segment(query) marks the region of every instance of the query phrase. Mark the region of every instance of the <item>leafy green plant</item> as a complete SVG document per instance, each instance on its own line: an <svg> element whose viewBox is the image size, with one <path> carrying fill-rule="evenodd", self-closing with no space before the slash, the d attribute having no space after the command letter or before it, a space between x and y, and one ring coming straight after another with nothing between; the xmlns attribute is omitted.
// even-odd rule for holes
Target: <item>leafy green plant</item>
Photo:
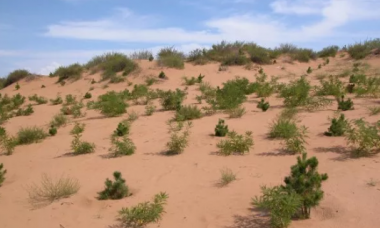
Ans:
<svg viewBox="0 0 380 228"><path fill-rule="evenodd" d="M307 72L306 70L307 74L313 73L311 72L313 71L311 67L308 67Z"/></svg>
<svg viewBox="0 0 380 228"><path fill-rule="evenodd" d="M187 122L186 127L184 123L185 122L176 122L176 126L172 126L172 122L169 122L169 127L171 135L170 136L170 140L167 144L167 150L166 154L169 155L175 155L183 153L185 149L188 145L189 141L188 139L190 134L190 129L192 126L192 122Z"/></svg>
<svg viewBox="0 0 380 228"><path fill-rule="evenodd" d="M158 76L160 79L166 79L167 77L163 71L161 71Z"/></svg>
<svg viewBox="0 0 380 228"><path fill-rule="evenodd" d="M85 124L83 123L76 122L74 125L73 129L69 132L71 133L69 134L76 135L83 133L85 128Z"/></svg>
<svg viewBox="0 0 380 228"><path fill-rule="evenodd" d="M51 104L54 105L58 105L63 103L63 101L61 97L59 96L57 96L56 99L50 99Z"/></svg>
<svg viewBox="0 0 380 228"><path fill-rule="evenodd" d="M48 133L50 134L48 135L55 136L57 133L57 128L56 127L52 125L49 129Z"/></svg>
<svg viewBox="0 0 380 228"><path fill-rule="evenodd" d="M256 80L254 83L250 84L248 84L247 89L250 92L246 92L246 94L249 94L251 92L256 92L257 96L260 97L268 97L270 96L278 90L279 86L277 77L272 77L270 81L267 81L267 75L264 73L262 73L257 76L256 75Z"/></svg>
<svg viewBox="0 0 380 228"><path fill-rule="evenodd" d="M322 86L317 88L316 95L320 96L324 96L331 95L336 97L336 98L340 97L345 94L345 91L346 89L343 82L339 80L340 79L336 76L334 76L330 75L327 80L324 79L320 80L321 85Z"/></svg>
<svg viewBox="0 0 380 228"><path fill-rule="evenodd" d="M9 136L4 128L0 127L0 144L2 151L4 151L6 155L12 155L14 151L14 150L18 143L17 138L13 136Z"/></svg>
<svg viewBox="0 0 380 228"><path fill-rule="evenodd" d="M176 91L171 91L171 90L164 92L163 93L161 99L161 104L164 110L176 110L182 103L186 96L185 92L182 91L178 89L174 90Z"/></svg>
<svg viewBox="0 0 380 228"><path fill-rule="evenodd" d="M119 212L119 216L122 223L125 227L144 227L150 223L156 223L161 220L163 212L165 213L164 209L168 196L166 193L162 192L154 196L153 202L147 202L141 203L136 206L129 208L122 208Z"/></svg>
<svg viewBox="0 0 380 228"><path fill-rule="evenodd" d="M28 71L23 69L17 69L19 70L15 70L10 73L9 73L4 82L3 85L4 88L14 83L19 81L24 78L32 74Z"/></svg>
<svg viewBox="0 0 380 228"><path fill-rule="evenodd" d="M236 180L236 174L232 172L232 170L226 168L221 170L221 178L219 184L222 187L226 186L231 183L231 182Z"/></svg>
<svg viewBox="0 0 380 228"><path fill-rule="evenodd" d="M178 121L182 121L198 119L202 117L202 113L200 109L197 108L199 107L192 105L182 105L176 109L175 120Z"/></svg>
<svg viewBox="0 0 380 228"><path fill-rule="evenodd" d="M354 156L359 157L371 155L378 152L380 144L380 138L379 131L378 127L370 124L362 119L358 119L352 121L347 127L345 135L349 145L352 147L352 151Z"/></svg>
<svg viewBox="0 0 380 228"><path fill-rule="evenodd" d="M302 153L306 152L306 148L305 146L306 142L305 139L307 136L307 128L304 126L300 126L302 127L297 127L297 132L296 130L295 134L290 137L285 139L285 147L284 149L286 152L291 154Z"/></svg>
<svg viewBox="0 0 380 228"><path fill-rule="evenodd" d="M100 110L102 114L103 114L108 117L112 117L119 116L126 112L126 108L128 107L127 103L125 103L124 98L114 91L110 91L105 94L99 96L97 101L94 105L93 107Z"/></svg>
<svg viewBox="0 0 380 228"><path fill-rule="evenodd" d="M367 40L363 42L359 42L352 45L347 46L347 50L349 54L352 58L357 60L362 59L369 55L373 49L380 48L380 39L373 39L371 40Z"/></svg>
<svg viewBox="0 0 380 228"><path fill-rule="evenodd" d="M72 178L63 176L56 180L46 174L42 174L41 182L39 185L35 183L28 187L29 201L32 205L38 207L46 205L58 200L69 197L74 194L77 193L80 188L80 185L77 179Z"/></svg>
<svg viewBox="0 0 380 228"><path fill-rule="evenodd" d="M147 116L151 116L155 111L156 110L156 106L151 103L150 103L146 106L145 107L145 113Z"/></svg>
<svg viewBox="0 0 380 228"><path fill-rule="evenodd" d="M335 45L331 46L329 46L324 48L320 51L318 53L318 57L323 58L331 57L335 57L339 49L339 47Z"/></svg>
<svg viewBox="0 0 380 228"><path fill-rule="evenodd" d="M102 191L98 193L98 199L101 200L105 200L110 199L115 200L124 198L130 195L130 192L128 187L125 183L125 179L123 179L121 173L117 171L113 172L114 181L111 180L107 178L105 182L105 189Z"/></svg>
<svg viewBox="0 0 380 228"><path fill-rule="evenodd" d="M285 189L281 186L277 186L269 188L265 186L261 187L262 196L253 198L251 203L261 209L265 210L269 212L270 218L271 227L278 228L285 228L289 226L292 218L298 211L301 205L302 201L301 197L293 191L289 191Z"/></svg>
<svg viewBox="0 0 380 228"><path fill-rule="evenodd" d="M92 94L90 92L86 92L84 96L85 99L89 99L92 98Z"/></svg>
<svg viewBox="0 0 380 228"><path fill-rule="evenodd" d="M225 125L225 121L223 119L219 119L218 123L215 128L215 136L219 137L223 137L226 136L229 131L228 129L228 125Z"/></svg>
<svg viewBox="0 0 380 228"><path fill-rule="evenodd" d="M265 112L269 109L270 105L269 102L265 102L264 98L262 98L260 102L257 104L257 108L259 108L264 112Z"/></svg>
<svg viewBox="0 0 380 228"><path fill-rule="evenodd" d="M240 106L232 109L225 110L227 111L225 112L229 114L229 118L241 118L246 112L245 108Z"/></svg>
<svg viewBox="0 0 380 228"><path fill-rule="evenodd" d="M58 76L58 82L61 82L67 79L78 80L81 76L82 71L83 73L83 68L80 64L76 63L65 67L63 66L62 66L55 70L54 75L54 76Z"/></svg>
<svg viewBox="0 0 380 228"><path fill-rule="evenodd" d="M130 127L131 125L129 121L125 121L125 120L121 122L120 122L117 127L115 131L114 130L114 135L119 137L121 136L128 135L130 131Z"/></svg>
<svg viewBox="0 0 380 228"><path fill-rule="evenodd" d="M38 105L42 104L46 104L48 101L47 99L41 96L39 96L36 94L32 95L34 96L29 96L29 101L35 101Z"/></svg>
<svg viewBox="0 0 380 228"><path fill-rule="evenodd" d="M280 116L271 124L270 128L269 137L271 138L275 138L288 139L293 137L297 134L298 128L296 123L293 119L289 118L285 118Z"/></svg>
<svg viewBox="0 0 380 228"><path fill-rule="evenodd" d="M322 182L328 179L328 174L319 174L317 170L318 165L318 161L316 157L307 158L307 154L303 152L302 157L297 157L297 164L291 167L291 174L284 179L285 184L285 188L289 190L294 192L301 197L301 205L299 209L298 216L302 218L309 218L311 208L317 206L322 199L324 194L321 188Z"/></svg>
<svg viewBox="0 0 380 228"><path fill-rule="evenodd" d="M111 152L113 157L126 156L128 156L134 154L136 147L132 141L132 140L127 137L127 135L126 135L122 137L118 137L112 136L111 139L112 146L110 149Z"/></svg>
<svg viewBox="0 0 380 228"><path fill-rule="evenodd" d="M41 141L47 137L47 133L42 129L37 127L26 127L19 129L19 131L17 133L17 143L20 145L24 145L28 144L37 143Z"/></svg>
<svg viewBox="0 0 380 228"><path fill-rule="evenodd" d="M217 145L217 146L220 150L220 154L227 156L233 154L237 154L244 155L245 153L249 153L250 149L254 144L254 142L252 138L252 132L248 131L244 135L240 135L235 132L236 131L232 131L227 133L227 139L225 140L221 140Z"/></svg>
<svg viewBox="0 0 380 228"><path fill-rule="evenodd" d="M71 143L71 148L73 152L74 155L79 155L83 154L92 153L95 151L95 144L80 140L81 136L80 132L76 134L74 134L74 138Z"/></svg>
<svg viewBox="0 0 380 228"><path fill-rule="evenodd" d="M343 136L348 126L348 122L345 118L344 114L342 114L338 117L340 118L334 118L331 120L331 124L327 132L323 133L327 136Z"/></svg>
<svg viewBox="0 0 380 228"><path fill-rule="evenodd" d="M353 105L353 101L350 98L346 100L344 100L344 96L342 95L341 99L338 99L338 110L340 110L345 111L354 109Z"/></svg>
<svg viewBox="0 0 380 228"><path fill-rule="evenodd" d="M58 128L67 124L68 120L68 118L63 114L61 113L54 115L50 123L51 126L58 127Z"/></svg>
<svg viewBox="0 0 380 228"><path fill-rule="evenodd" d="M168 47L160 50L158 54L157 63L159 66L163 66L172 68L183 69L184 67L184 61L185 57L183 53L179 51L178 51L172 47Z"/></svg>
<svg viewBox="0 0 380 228"><path fill-rule="evenodd" d="M0 163L0 188L5 179L5 175L7 172L8 171L4 169L4 171L3 168L4 168L3 163Z"/></svg>

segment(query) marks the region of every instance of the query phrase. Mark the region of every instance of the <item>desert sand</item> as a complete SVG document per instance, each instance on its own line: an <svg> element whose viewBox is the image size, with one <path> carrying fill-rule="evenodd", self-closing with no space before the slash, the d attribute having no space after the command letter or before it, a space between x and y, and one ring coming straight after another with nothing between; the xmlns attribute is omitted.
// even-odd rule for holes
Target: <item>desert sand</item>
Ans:
<svg viewBox="0 0 380 228"><path fill-rule="evenodd" d="M0 189L0 228L39 228L43 227L54 228L105 228L117 224L118 210L149 200L160 191L165 191L169 196L162 221L147 227L180 228L258 228L269 227L267 217L251 205L251 198L261 194L260 189L262 185L272 186L283 183L283 178L289 174L291 166L295 164L297 155L285 155L280 153L281 141L268 139L269 126L283 108L282 98L270 97L271 108L265 113L255 107L260 99L251 94L244 104L247 113L241 118L229 119L227 114L220 113L193 121L189 144L184 153L176 156L161 156L170 137L166 123L175 113L171 111L157 111L151 116L144 116L144 105L131 105L127 112L136 111L140 116L132 125L130 137L137 147L135 155L116 158L105 158L111 145L110 137L119 122L129 115L107 118L95 110L86 110L86 116L72 121L58 130L58 134L39 143L16 147L12 156L0 156L0 161L8 171L5 181ZM322 134L330 126L330 119L338 109L335 101L331 106L315 112L301 112L298 117L302 124L308 127L307 150L309 156L316 156L319 160L319 171L329 175L329 179L323 183L324 198L319 206L312 210L311 219L291 222L291 228L379 228L380 183L372 187L367 184L371 180L380 181L380 156L353 159L347 156L348 145L344 137L327 137ZM183 70L156 67L155 62L139 60L140 72L127 79L134 84L144 83L145 75L157 75L163 69L170 80L155 84L151 88L169 89L184 88L182 76L196 76L201 73L205 75L204 81L216 86L236 76L246 77L253 81L257 70L248 70L239 66L229 67L227 71L218 72L219 64L213 63L202 66L187 64ZM26 97L35 94L51 99L60 95L72 94L81 97L93 86L92 99L111 90L120 91L126 88L133 89L127 83L111 84L105 89L101 88L108 82L90 84L91 79L100 80L100 74L90 75L87 71L79 81L69 82L64 86L56 84L57 78L40 77L31 81L20 80L21 89L16 92L13 85L0 91L12 95L20 93ZM39 182L43 173L56 177L67 175L78 179L82 188L74 195L38 209L32 208L28 203L27 186ZM216 144L222 139L211 136L219 118L225 119L230 128L240 133L252 131L255 145L247 156L218 156ZM61 105L42 104L34 107L34 115L11 118L3 125L10 134L15 134L20 127L37 126L47 129L51 118L60 111ZM118 200L100 201L96 199L97 193L103 189L105 178L111 178L114 171L120 171L133 192L133 196ZM275 75L285 82L303 75L309 66L315 69L324 60L320 59L309 63L284 63L280 61L276 64L263 66L264 71L270 76ZM78 156L63 156L70 151L72 137L69 133L76 121L86 123L83 139L96 144L96 153ZM363 118L372 123L378 121L378 116L370 116L366 107L380 104L380 99L354 98L355 110L344 112L348 119ZM320 73L330 74L352 66L353 60L337 57L331 59L330 64L308 75L307 79L314 84L318 83L316 75ZM220 169L227 167L237 174L237 180L222 188L216 185L220 177ZM185 103L198 105L195 97L200 94L196 85L188 87L188 93ZM374 69L380 68L380 58L376 57L364 60ZM47 88L40 88L43 83Z"/></svg>

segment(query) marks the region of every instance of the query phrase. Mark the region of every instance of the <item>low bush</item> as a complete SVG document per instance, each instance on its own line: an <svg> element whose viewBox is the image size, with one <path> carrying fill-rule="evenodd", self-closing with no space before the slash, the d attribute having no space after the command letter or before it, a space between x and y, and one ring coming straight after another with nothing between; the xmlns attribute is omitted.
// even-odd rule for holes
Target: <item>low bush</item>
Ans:
<svg viewBox="0 0 380 228"><path fill-rule="evenodd" d="M248 94L252 92L256 92L257 96L260 97L268 97L270 96L278 90L279 86L277 77L272 77L270 81L267 81L267 75L264 73L260 73L257 77L256 75L256 80L255 82L248 85L247 90L250 91L245 94Z"/></svg>
<svg viewBox="0 0 380 228"><path fill-rule="evenodd" d="M176 110L182 103L186 96L185 92L182 91L178 89L175 90L177 91L172 91L170 90L163 93L161 99L161 104L164 110Z"/></svg>
<svg viewBox="0 0 380 228"><path fill-rule="evenodd" d="M348 126L348 122L345 118L344 114L342 114L338 117L340 118L334 118L331 120L331 124L327 132L323 133L327 136L343 136Z"/></svg>
<svg viewBox="0 0 380 228"><path fill-rule="evenodd" d="M304 126L300 126L302 127L297 127L297 132L296 130L295 134L290 137L285 139L285 146L284 150L288 153L291 154L295 154L299 153L300 154L306 152L306 148L305 146L306 142L305 139L307 136L307 128Z"/></svg>
<svg viewBox="0 0 380 228"><path fill-rule="evenodd" d="M218 124L216 126L214 132L215 130L215 136L219 137L223 137L226 136L229 131L228 129L228 125L225 125L225 121L223 119L219 119Z"/></svg>
<svg viewBox="0 0 380 228"><path fill-rule="evenodd" d="M90 92L86 92L84 96L84 99L88 99L92 98L92 94Z"/></svg>
<svg viewBox="0 0 380 228"><path fill-rule="evenodd" d="M353 120L347 127L345 136L348 143L352 148L352 155L358 157L373 155L379 151L380 141L379 128L366 122L362 118L357 120Z"/></svg>
<svg viewBox="0 0 380 228"><path fill-rule="evenodd" d="M190 134L190 128L192 127L192 123L191 122L187 122L185 127L185 122L176 122L176 126L172 126L172 123L169 123L169 127L171 135L170 136L170 140L167 144L167 150L166 154L169 155L175 155L183 153L185 149L188 145L189 141L188 139Z"/></svg>
<svg viewBox="0 0 380 228"><path fill-rule="evenodd" d="M155 106L151 103L149 103L149 104L145 106L145 113L147 116L151 116L155 111L156 110L156 106Z"/></svg>
<svg viewBox="0 0 380 228"><path fill-rule="evenodd" d="M130 195L130 192L128 187L125 183L125 179L123 179L121 173L117 171L113 172L114 181L111 180L107 178L105 182L105 189L102 191L98 193L98 199L101 200L105 200L110 199L115 200L124 198Z"/></svg>
<svg viewBox="0 0 380 228"><path fill-rule="evenodd" d="M55 76L58 76L58 83L62 82L67 79L74 80L78 80L81 76L82 73L84 69L83 68L81 64L76 63L65 67L62 66L55 70L56 71L52 74Z"/></svg>
<svg viewBox="0 0 380 228"><path fill-rule="evenodd" d="M152 61L154 59L150 60L152 57L153 59L153 55L151 51L146 50L142 50L140 51L136 51L130 54L129 56L131 59L142 60L148 60Z"/></svg>
<svg viewBox="0 0 380 228"><path fill-rule="evenodd" d="M307 74L313 73L311 72L313 71L311 67L308 67L307 72L306 70Z"/></svg>
<svg viewBox="0 0 380 228"><path fill-rule="evenodd" d="M37 143L41 141L47 137L47 133L42 129L37 127L24 127L26 128L21 128L17 133L17 143L20 145L24 145L28 144Z"/></svg>
<svg viewBox="0 0 380 228"><path fill-rule="evenodd" d="M362 59L372 53L370 52L374 50L380 48L380 39L371 39L373 40L368 40L363 42L355 43L357 44L349 45L347 48L347 50L349 54L352 58L357 60Z"/></svg>
<svg viewBox="0 0 380 228"><path fill-rule="evenodd" d="M339 47L335 45L333 46L329 46L324 48L320 51L318 53L318 57L323 58L331 57L335 57L339 49Z"/></svg>
<svg viewBox="0 0 380 228"><path fill-rule="evenodd" d="M28 76L32 74L28 71L23 69L18 69L20 70L16 70L8 74L4 81L3 86L4 88L14 83L19 81L20 80L27 77Z"/></svg>
<svg viewBox="0 0 380 228"><path fill-rule="evenodd" d="M73 129L69 132L71 133L69 134L76 135L83 133L85 128L85 124L83 123L76 122L74 125Z"/></svg>
<svg viewBox="0 0 380 228"><path fill-rule="evenodd" d="M150 77L146 79L145 82L147 86L150 86L156 83L157 81L157 79L152 77Z"/></svg>
<svg viewBox="0 0 380 228"><path fill-rule="evenodd" d="M128 156L134 154L136 147L132 141L133 140L129 139L126 135L122 137L121 138L113 136L111 139L112 146L110 149L110 151L113 157L126 156Z"/></svg>
<svg viewBox="0 0 380 228"><path fill-rule="evenodd" d="M54 116L53 117L50 123L51 126L58 127L58 128L67 124L68 120L68 119L64 114L60 113L61 114L57 114Z"/></svg>
<svg viewBox="0 0 380 228"><path fill-rule="evenodd" d="M239 107L246 99L246 95L248 92L248 85L249 83L247 79L236 78L235 80L230 80L224 83L223 84L223 89L218 87L215 93L215 97L214 98L210 98L206 101L215 109L225 110L232 109Z"/></svg>
<svg viewBox="0 0 380 228"><path fill-rule="evenodd" d="M341 82L337 76L334 76L330 75L327 80L324 79L320 80L321 86L317 88L316 95L321 96L325 96L330 95L336 97L334 98L338 98L345 94L345 90L346 90L344 83L342 81Z"/></svg>
<svg viewBox="0 0 380 228"><path fill-rule="evenodd" d="M241 118L246 112L245 108L240 106L232 109L225 110L227 111L225 112L229 114L229 118Z"/></svg>
<svg viewBox="0 0 380 228"><path fill-rule="evenodd" d="M63 101L61 97L59 96L57 96L56 99L50 99L51 104L54 105L58 105L63 103Z"/></svg>
<svg viewBox="0 0 380 228"><path fill-rule="evenodd" d="M287 118L279 117L271 124L270 128L269 137L272 138L288 139L293 137L297 134L298 130L298 128L296 123L293 119Z"/></svg>
<svg viewBox="0 0 380 228"><path fill-rule="evenodd" d="M262 98L260 102L257 104L257 108L259 108L264 112L265 112L269 109L270 105L269 102L265 102L264 98Z"/></svg>
<svg viewBox="0 0 380 228"><path fill-rule="evenodd" d="M34 110L31 104L28 104L26 108L24 109L19 108L15 115L18 116L28 116L34 113Z"/></svg>
<svg viewBox="0 0 380 228"><path fill-rule="evenodd" d="M71 148L73 152L73 155L78 155L92 153L95 151L95 144L80 140L81 136L81 135L79 132L78 134L74 134L74 138L71 143Z"/></svg>
<svg viewBox="0 0 380 228"><path fill-rule="evenodd" d="M158 56L157 62L159 66L169 67L172 68L183 69L184 67L184 61L185 57L183 53L178 51L175 49L171 47L167 47L169 48L164 48L159 51Z"/></svg>
<svg viewBox="0 0 380 228"><path fill-rule="evenodd" d="M29 197L29 201L32 205L37 207L46 205L58 200L69 197L74 194L77 193L80 188L80 184L79 184L78 180L68 177L63 176L56 180L55 180L46 174L42 175L41 183L39 184L34 183L33 185L29 186L28 191Z"/></svg>
<svg viewBox="0 0 380 228"><path fill-rule="evenodd" d="M236 174L232 172L232 170L225 168L227 169L222 169L221 172L221 178L219 184L222 187L226 186L231 183L231 182L236 180Z"/></svg>
<svg viewBox="0 0 380 228"><path fill-rule="evenodd" d="M5 177L5 173L6 175L7 170L3 169L4 168L3 163L0 163L0 186L1 188L3 181L4 183Z"/></svg>
<svg viewBox="0 0 380 228"><path fill-rule="evenodd" d="M9 136L4 128L0 127L0 145L3 152L7 155L12 155L16 146L17 146L18 142L17 138L13 136Z"/></svg>
<svg viewBox="0 0 380 228"><path fill-rule="evenodd" d="M160 79L166 79L167 78L164 72L162 71L161 71L158 76Z"/></svg>
<svg viewBox="0 0 380 228"><path fill-rule="evenodd" d="M119 116L125 113L128 106L125 102L122 96L121 96L117 93L114 91L110 91L105 94L98 97L98 101L94 104L93 108L100 110L102 114L108 117L112 117Z"/></svg>
<svg viewBox="0 0 380 228"><path fill-rule="evenodd" d="M128 118L127 120L132 123L132 122L136 121L139 117L139 114L137 112L133 111L132 111L128 113Z"/></svg>
<svg viewBox="0 0 380 228"><path fill-rule="evenodd" d="M29 101L35 101L38 105L42 104L46 104L48 101L47 99L41 96L39 96L36 94L32 95L34 96L29 96Z"/></svg>
<svg viewBox="0 0 380 228"><path fill-rule="evenodd" d="M345 111L354 109L353 105L354 105L352 100L350 98L346 100L344 100L344 96L342 94L341 99L338 99L338 110L340 110Z"/></svg>
<svg viewBox="0 0 380 228"><path fill-rule="evenodd" d="M368 112L369 110L370 115L376 115L380 114L380 106L371 106L373 107L368 107Z"/></svg>
<svg viewBox="0 0 380 228"><path fill-rule="evenodd" d="M248 131L244 135L240 135L235 132L236 131L232 131L227 134L227 139L225 140L221 140L217 145L217 146L220 150L220 154L227 156L233 154L237 154L244 155L245 153L249 153L250 149L254 144L254 142L252 138L252 132Z"/></svg>
<svg viewBox="0 0 380 228"><path fill-rule="evenodd" d="M19 90L21 88L18 82L17 82L15 86L15 90Z"/></svg>
<svg viewBox="0 0 380 228"><path fill-rule="evenodd" d="M202 113L200 109L196 106L186 105L185 106L181 106L176 110L175 119L177 121L181 121L192 120L201 118L203 114Z"/></svg>
<svg viewBox="0 0 380 228"><path fill-rule="evenodd" d="M161 192L155 196L153 202L147 202L141 203L136 206L129 208L123 208L119 211L119 215L122 225L126 227L144 227L150 223L156 223L160 221L163 213L165 213L164 209L168 196L166 193Z"/></svg>
<svg viewBox="0 0 380 228"><path fill-rule="evenodd" d="M120 122L117 127L115 131L114 130L114 135L119 137L124 136L129 134L131 125L129 121L123 120L125 121Z"/></svg>
<svg viewBox="0 0 380 228"><path fill-rule="evenodd" d="M50 136L55 136L57 133L57 128L54 126L52 126L50 127L48 132Z"/></svg>

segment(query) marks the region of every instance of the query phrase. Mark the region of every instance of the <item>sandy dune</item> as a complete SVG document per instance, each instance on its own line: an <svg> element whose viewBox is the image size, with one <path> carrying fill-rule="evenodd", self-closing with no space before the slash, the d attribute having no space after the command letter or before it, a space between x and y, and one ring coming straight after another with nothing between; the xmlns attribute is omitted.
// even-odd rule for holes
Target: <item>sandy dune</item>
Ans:
<svg viewBox="0 0 380 228"><path fill-rule="evenodd" d="M0 189L0 228L32 228L48 227L81 228L87 227L102 228L117 224L117 213L122 207L131 206L150 199L158 192L165 191L169 196L165 214L160 224L152 224L147 227L179 228L254 228L269 227L262 213L254 210L250 204L252 197L260 194L260 186L280 184L296 160L296 155L280 155L281 141L267 139L269 125L283 108L281 99L273 97L269 98L272 108L265 113L255 108L259 98L251 94L244 106L248 112L240 119L228 119L227 114L218 114L193 121L189 146L182 155L169 157L160 155L169 137L166 121L173 117L174 112L157 112L148 117L144 115L144 106L130 106L127 111L136 110L141 116L132 125L130 136L137 148L135 155L111 159L104 158L110 146L110 136L120 121L128 116L105 118L97 111L87 109L85 117L73 120L87 123L83 139L96 144L96 153L72 157L63 155L69 152L72 137L69 133L73 126L73 122L60 129L55 137L50 137L40 143L17 147L12 156L0 156L0 161L8 171L5 181ZM300 113L300 121L309 128L308 149L309 156L316 156L320 162L319 171L328 173L330 179L322 185L326 195L320 206L313 210L311 219L292 223L291 228L372 228L379 227L380 183L373 187L366 185L372 179L380 182L380 160L379 156L357 159L346 158L345 152L348 148L344 137L328 137L321 135L329 126L328 118L333 116L337 106L336 102L322 111ZM128 88L127 83L112 84L106 89L102 88L105 83L90 84L92 78L99 79L100 75L84 74L81 80L61 86L55 83L57 78L42 77L29 82L20 81L21 89L16 92L13 85L3 89L0 93L11 95L18 93L28 96L36 93L49 99L55 98L58 93L82 96L93 86L93 99L109 90L119 91ZM58 177L64 174L77 178L81 185L79 192L71 197L38 209L32 209L28 203L27 186L40 180L43 173ZM216 86L236 76L244 76L253 81L256 70L247 70L242 67L230 67L224 72L218 72L219 64L200 66L186 65L184 70L163 69L170 79L151 88L170 89L183 88L181 76L207 75L204 80ZM248 130L253 131L254 147L248 155L226 157L215 155L218 138L211 136L219 118L224 118L230 128L242 133ZM47 128L52 116L58 113L61 107L46 104L34 106L35 113L27 117L14 117L3 125L13 135L21 126L38 126ZM131 197L114 201L100 201L95 198L104 185L104 180L117 170L121 172L134 193ZM287 81L305 73L309 65L316 69L322 59L305 64L298 63L292 64L279 63L263 67L266 74L279 76L281 81ZM370 122L378 121L378 116L369 116L366 107L380 103L379 99L354 99L355 110L344 113L348 119L364 117ZM314 84L318 82L315 75L325 72L335 72L352 66L352 60L337 57L321 70L316 70L307 77ZM139 61L140 73L128 79L135 84L143 83L145 75L157 75L162 69L155 66L155 62ZM224 188L216 187L221 171L225 166L237 173L237 180ZM189 86L186 104L196 104L195 96L199 94L198 86ZM373 69L380 66L380 58L367 60ZM43 83L46 88L41 89Z"/></svg>

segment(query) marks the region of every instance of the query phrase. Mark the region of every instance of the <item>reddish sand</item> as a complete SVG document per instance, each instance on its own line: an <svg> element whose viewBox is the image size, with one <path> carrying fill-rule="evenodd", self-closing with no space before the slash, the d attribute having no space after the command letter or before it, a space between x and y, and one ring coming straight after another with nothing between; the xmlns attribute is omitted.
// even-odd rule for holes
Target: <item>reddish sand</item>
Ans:
<svg viewBox="0 0 380 228"><path fill-rule="evenodd" d="M157 192L166 191L169 196L162 222L147 227L182 228L254 228L269 227L265 215L253 209L250 203L252 197L260 194L260 186L281 184L285 176L289 174L290 168L296 161L296 155L280 155L281 141L267 139L269 125L283 108L281 99L273 97L269 99L272 107L265 113L255 108L259 98L252 94L244 105L248 112L240 119L228 119L227 114L218 114L193 121L189 146L182 155L166 157L159 154L164 150L169 137L166 121L173 117L174 112L156 112L150 117L144 116L144 106L131 106L128 111L136 110L141 115L132 125L130 136L137 148L135 155L111 159L104 158L110 146L110 136L120 121L126 118L127 114L114 118L104 118L98 111L88 110L85 117L73 120L86 123L83 139L96 144L96 150L93 154L77 156L62 156L70 151L72 137L69 133L73 126L73 122L59 129L56 137L50 137L40 143L16 147L14 154L10 156L0 156L0 161L8 171L5 181L0 189L0 228L38 228L43 227L86 228L104 228L117 224L118 211L123 207L132 206L152 198ZM333 116L337 106L335 102L331 106L317 112L303 112L299 115L301 123L308 127L309 135L307 149L310 156L316 156L320 162L319 171L328 173L330 179L323 184L325 196L321 204L312 211L311 220L295 221L290 226L296 228L379 228L380 183L373 187L366 184L371 180L380 181L380 156L350 160L346 155L348 147L344 137L328 137L321 135L329 126L329 117ZM101 88L105 83L90 84L92 78L99 79L100 75L85 74L81 80L61 86L55 83L57 79L44 77L27 82L20 81L20 91L15 91L13 86L3 89L0 93L12 95L18 92L25 96L36 94L52 99L59 93L63 96L67 94L82 96L93 86L93 99L107 91L114 90L118 91L128 88L127 83L112 84L106 89ZM43 172L57 178L63 174L79 179L81 187L77 194L39 209L31 209L28 200L27 186L40 180ZM216 86L236 76L244 76L253 81L256 70L247 70L242 67L230 67L224 72L218 72L219 64L200 66L186 65L184 70L163 69L170 79L151 88L170 89L183 88L181 76L196 76L200 73L206 75L204 80ZM219 139L211 136L219 118L225 118L229 128L238 132L253 131L254 146L247 156L215 156ZM39 126L47 129L52 116L58 113L61 107L47 104L34 106L35 113L27 117L14 117L3 125L10 134L15 134L20 127ZM112 176L113 171L120 171L133 191L133 196L117 201L100 201L96 199L97 193L103 189L105 179ZM321 60L305 64L296 63L292 64L279 63L263 67L268 76L275 75L286 81L305 73L309 65L316 69ZM369 116L367 107L380 104L379 99L355 99L355 110L344 113L348 119L365 117L367 121L376 122L379 116ZM317 83L316 75L323 72L335 72L352 66L352 60L337 57L327 66L308 75L313 84ZM155 62L139 61L141 69L139 74L128 79L134 83L143 83L146 75L157 75L162 69L155 66ZM225 188L215 186L220 177L220 169L227 167L237 174L237 180ZM195 96L199 94L198 86L189 86L186 104L196 104ZM380 65L380 58L366 61L374 68ZM46 88L41 89L43 83Z"/></svg>

